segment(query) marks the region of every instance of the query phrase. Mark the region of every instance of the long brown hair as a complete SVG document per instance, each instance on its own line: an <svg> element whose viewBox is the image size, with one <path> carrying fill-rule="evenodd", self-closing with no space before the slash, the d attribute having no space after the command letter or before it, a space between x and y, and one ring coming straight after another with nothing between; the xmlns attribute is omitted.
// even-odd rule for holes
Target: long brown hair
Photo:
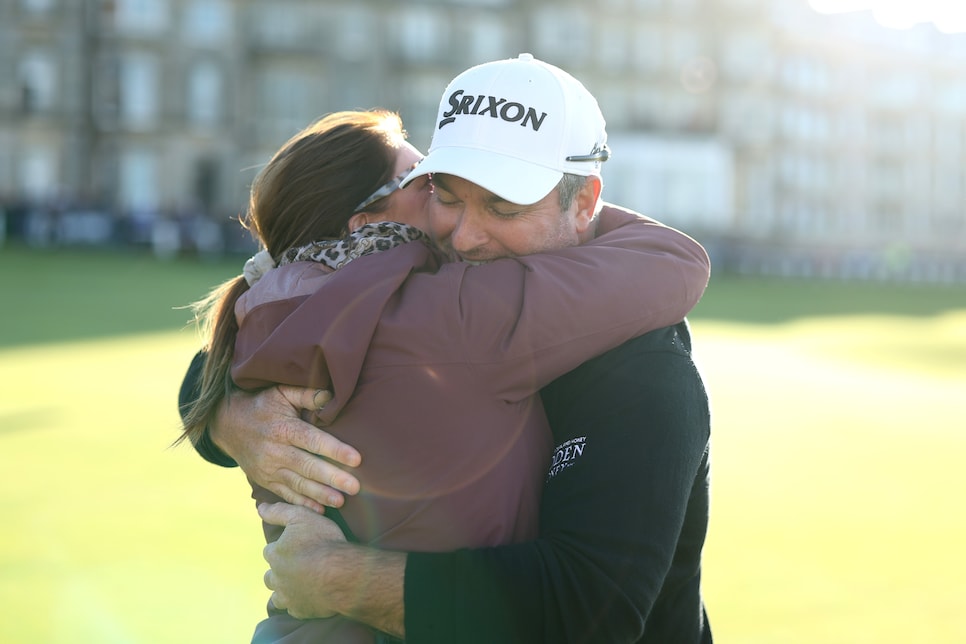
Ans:
<svg viewBox="0 0 966 644"><path fill-rule="evenodd" d="M356 206L394 175L397 149L406 136L398 114L383 110L337 112L323 117L295 135L280 148L252 182L247 212L239 221L277 261L287 249L320 240L341 238L348 233L348 222ZM221 403L235 388L230 372L235 340L238 329L234 311L236 301L250 286L240 275L216 287L204 298L192 305L195 318L207 340L205 361L198 398L185 413L183 431L176 444L186 439L196 443L215 416ZM376 213L387 206L381 199L366 209Z"/></svg>

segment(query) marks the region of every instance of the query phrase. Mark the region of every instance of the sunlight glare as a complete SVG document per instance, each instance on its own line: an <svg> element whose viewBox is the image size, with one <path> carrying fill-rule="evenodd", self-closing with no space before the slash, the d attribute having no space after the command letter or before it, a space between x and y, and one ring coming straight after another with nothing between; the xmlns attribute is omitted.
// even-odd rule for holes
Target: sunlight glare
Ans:
<svg viewBox="0 0 966 644"><path fill-rule="evenodd" d="M894 29L908 29L922 23L932 22L939 31L948 34L962 32L966 32L966 3L961 0L809 0L810 7L819 13L832 14L862 11L871 11L877 22L884 27Z"/></svg>

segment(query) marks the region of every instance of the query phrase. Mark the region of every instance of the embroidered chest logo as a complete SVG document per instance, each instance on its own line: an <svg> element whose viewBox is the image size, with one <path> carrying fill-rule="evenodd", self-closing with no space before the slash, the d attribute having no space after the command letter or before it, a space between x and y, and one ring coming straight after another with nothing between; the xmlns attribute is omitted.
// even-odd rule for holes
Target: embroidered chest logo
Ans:
<svg viewBox="0 0 966 644"><path fill-rule="evenodd" d="M572 439L556 447L551 462L547 478L548 482L564 470L575 465L578 458L582 456L586 445L586 436L580 436Z"/></svg>

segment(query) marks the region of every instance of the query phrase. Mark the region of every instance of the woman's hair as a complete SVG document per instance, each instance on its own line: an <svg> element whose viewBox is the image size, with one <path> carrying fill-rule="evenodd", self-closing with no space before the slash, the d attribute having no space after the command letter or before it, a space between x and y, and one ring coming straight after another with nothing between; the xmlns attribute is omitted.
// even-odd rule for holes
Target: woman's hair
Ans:
<svg viewBox="0 0 966 644"><path fill-rule="evenodd" d="M338 112L323 117L294 136L280 148L252 182L247 212L239 221L277 261L287 249L326 239L338 239L348 234L348 223L357 205L393 177L398 148L407 137L398 114L383 110ZM177 442L189 439L195 444L216 413L221 401L235 388L230 372L238 326L234 313L236 301L249 287L244 277L238 276L216 287L206 297L191 306L206 339L206 357L198 397L183 416L183 432ZM386 208L385 199L368 206L366 211L374 213Z"/></svg>

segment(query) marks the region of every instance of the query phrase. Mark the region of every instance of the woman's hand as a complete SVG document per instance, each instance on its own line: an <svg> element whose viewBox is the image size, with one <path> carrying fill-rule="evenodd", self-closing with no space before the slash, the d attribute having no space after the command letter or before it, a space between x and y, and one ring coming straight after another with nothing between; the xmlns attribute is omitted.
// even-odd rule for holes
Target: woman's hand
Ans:
<svg viewBox="0 0 966 644"><path fill-rule="evenodd" d="M358 466L362 458L355 449L300 418L300 409L319 411L331 398L331 392L280 385L254 394L236 392L222 402L215 420L209 427L210 436L214 443L236 462L251 480L288 502L322 512L324 506L339 507L345 502L344 494L354 495L359 492L359 481L341 468Z"/></svg>

